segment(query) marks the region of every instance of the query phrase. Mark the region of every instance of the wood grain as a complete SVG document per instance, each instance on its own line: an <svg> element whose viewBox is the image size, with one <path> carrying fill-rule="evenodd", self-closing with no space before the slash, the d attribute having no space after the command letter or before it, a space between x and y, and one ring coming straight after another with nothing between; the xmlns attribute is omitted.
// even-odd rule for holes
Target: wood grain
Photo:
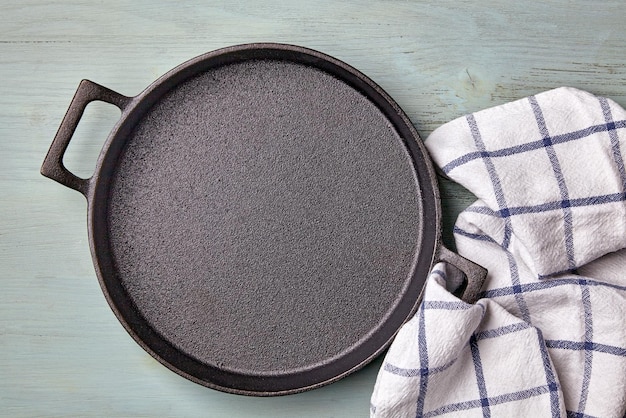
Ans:
<svg viewBox="0 0 626 418"><path fill-rule="evenodd" d="M7 416L86 416L337 417L366 416L380 360L336 384L304 394L268 399L250 398L219 393L188 382L158 364L130 339L111 313L98 286L89 255L84 197L39 176L39 167L79 81L85 77L127 95L135 95L172 67L199 54L231 44L265 41L293 43L317 49L350 63L380 84L406 111L424 138L437 126L464 114L564 85L581 88L626 104L626 31L623 24L626 13L621 1L435 1L274 1L110 1L106 2L26 0L0 3L0 284L0 414ZM98 104L90 106L65 162L75 171L87 176L117 114ZM474 199L459 186L442 180L445 243L453 247L451 229L457 214Z"/></svg>

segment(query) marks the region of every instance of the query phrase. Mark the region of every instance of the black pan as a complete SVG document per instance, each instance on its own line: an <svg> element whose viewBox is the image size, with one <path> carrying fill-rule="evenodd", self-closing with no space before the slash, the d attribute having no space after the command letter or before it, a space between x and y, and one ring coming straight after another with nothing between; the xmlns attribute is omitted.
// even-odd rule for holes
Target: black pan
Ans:
<svg viewBox="0 0 626 418"><path fill-rule="evenodd" d="M172 370L197 383L228 392L251 395L275 395L299 392L338 380L368 363L385 349L401 325L415 313L427 275L435 262L445 259L458 267L468 279L454 284L455 291L469 302L475 298L486 271L442 247L440 236L441 211L435 174L418 134L398 105L370 79L341 61L309 49L281 44L252 44L226 48L192 59L164 75L136 97L127 97L83 79L42 166L41 174L82 193L87 198L90 246L98 278L107 301L126 330L146 351ZM123 113L104 144L93 177L84 180L67 171L61 160L87 104L95 99L116 105Z"/></svg>

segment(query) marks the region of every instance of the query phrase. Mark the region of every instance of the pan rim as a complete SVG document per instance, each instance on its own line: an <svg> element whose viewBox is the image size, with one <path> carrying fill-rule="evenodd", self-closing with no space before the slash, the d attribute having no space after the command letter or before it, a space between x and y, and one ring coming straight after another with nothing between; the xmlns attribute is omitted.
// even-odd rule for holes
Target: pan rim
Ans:
<svg viewBox="0 0 626 418"><path fill-rule="evenodd" d="M441 243L440 232L441 209L435 173L423 143L410 120L393 99L368 77L347 64L323 53L299 46L273 43L252 43L223 48L196 57L172 69L152 83L142 92L133 98L123 111L120 120L112 130L99 156L87 195L89 240L92 256L101 288L109 305L122 325L139 345L161 363L178 374L201 385L229 393L262 396L281 395L301 392L334 382L360 369L382 353L388 346L400 327L398 327L365 356L360 356L356 364L322 376L314 370L296 374L297 385L292 378L289 384L284 384L268 389L267 380L280 380L280 376L256 375L250 376L261 383L256 386L242 385L241 381L251 377L231 373L231 385L215 381L207 370L198 373L198 365L190 358L171 361L171 348L151 343L159 336L154 330L138 329L141 318L129 316L127 306L119 307L122 290L111 286L113 279L109 273L115 271L109 259L100 254L106 250L108 243L102 236L102 217L97 215L106 207L108 189L111 175L105 171L112 157L124 144L122 139L134 125L132 121L133 117L145 113L160 97L183 81L208 68L219 65L225 59L248 60L250 56L265 56L269 59L294 60L298 57L308 57L309 64L328 72L358 91L375 104L392 123L405 143L415 169L423 206L422 233L419 255L414 275L421 274L423 282L434 261ZM410 319L418 309L423 284L418 289L418 296L400 325ZM334 68L340 75L329 71ZM380 109L383 103L386 109Z"/></svg>

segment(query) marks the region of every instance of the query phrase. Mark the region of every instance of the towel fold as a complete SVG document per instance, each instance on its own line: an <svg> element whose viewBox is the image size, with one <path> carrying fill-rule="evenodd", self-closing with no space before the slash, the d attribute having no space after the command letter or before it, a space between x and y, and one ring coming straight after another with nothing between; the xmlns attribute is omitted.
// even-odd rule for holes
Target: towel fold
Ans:
<svg viewBox="0 0 626 418"><path fill-rule="evenodd" d="M626 249L626 193L626 172L624 162L626 143L626 112L616 102L572 88L560 88L453 120L434 131L425 142L433 159L445 174L475 194L479 199L459 216L454 230L458 253L489 270L480 298L473 306L462 302L444 289L449 267L444 263L436 264L428 280L422 304L415 316L401 329L390 348L378 376L371 402L371 417L497 416L596 417L624 417L626 412Z"/></svg>

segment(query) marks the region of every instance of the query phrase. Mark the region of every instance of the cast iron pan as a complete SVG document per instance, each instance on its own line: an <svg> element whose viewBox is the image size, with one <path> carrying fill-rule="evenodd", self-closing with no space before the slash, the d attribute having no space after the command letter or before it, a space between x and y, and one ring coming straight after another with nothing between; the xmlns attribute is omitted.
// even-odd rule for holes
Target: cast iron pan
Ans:
<svg viewBox="0 0 626 418"><path fill-rule="evenodd" d="M470 280L454 283L455 291L471 303L480 287L485 271L443 248L440 238L440 209L436 178L421 140L406 115L382 89L357 70L329 56L305 48L279 44L251 44L226 48L192 59L164 75L136 97L126 97L87 80L81 82L40 172L87 197L90 246L96 270L105 297L123 326L143 348L170 369L199 384L228 392L251 395L275 395L299 392L333 382L362 367L385 349L401 325L415 313L426 277L434 263L442 259L456 265ZM95 99L116 105L123 113L103 146L93 177L81 180L63 166L62 157L87 104Z"/></svg>

